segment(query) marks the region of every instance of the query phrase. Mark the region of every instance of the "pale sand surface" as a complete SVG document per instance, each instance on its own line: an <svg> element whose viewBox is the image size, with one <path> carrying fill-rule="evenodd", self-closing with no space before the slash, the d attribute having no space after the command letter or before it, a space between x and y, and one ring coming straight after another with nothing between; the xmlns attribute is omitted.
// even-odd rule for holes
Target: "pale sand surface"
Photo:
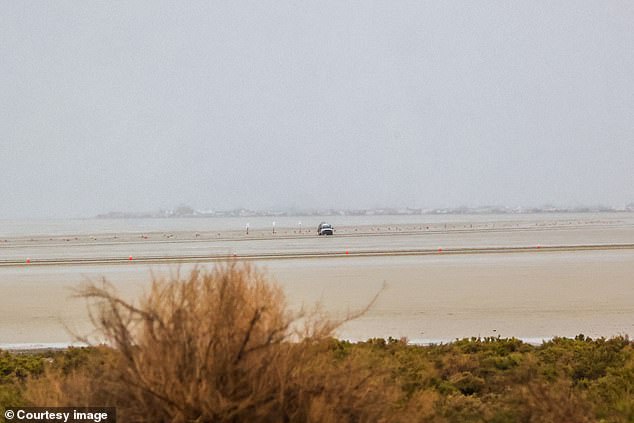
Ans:
<svg viewBox="0 0 634 423"><path fill-rule="evenodd" d="M282 260L257 263L284 287L292 308L321 301L325 310L338 315L364 307L385 282L385 287L374 307L362 317L341 327L338 336L351 339L365 339L371 337L406 337L415 342L435 341L474 336L512 336L528 339L540 339L555 336L572 336L581 333L595 337L634 333L634 250L599 251L405 257L351 257L304 260ZM166 275L176 270L174 266L151 266L132 263L112 266L76 266L9 267L0 269L0 344L66 343L73 340L65 328L84 334L90 330L84 301L70 297L73 288L84 280L106 276L128 300L137 297L147 285L152 271L157 275ZM181 271L186 272L192 265L182 265Z"/></svg>
<svg viewBox="0 0 634 423"><path fill-rule="evenodd" d="M274 238L268 235L261 238L254 234L238 236L234 233L222 233L219 239L194 239L191 233L179 233L169 240L158 237L146 239L123 234L106 242L78 237L68 237L69 241L61 241L12 239L0 243L0 265L6 262L24 263L28 257L34 264L41 260L121 259L125 260L130 256L139 259L146 257L170 258L184 256L248 255L274 253L296 254L300 253L361 252L370 250L393 251L412 249L514 247L577 245L601 245L634 243L634 225L620 225L616 223L611 225L590 224L583 226L545 228L538 226L531 228L482 229L441 230L428 232L424 230L405 233L397 229L405 226L385 226L373 233L338 232L333 237L320 237L313 234L283 234L279 231Z"/></svg>
<svg viewBox="0 0 634 423"><path fill-rule="evenodd" d="M634 214L604 214L594 215L522 216L450 216L427 223L413 221L413 216L396 223L338 225L335 237L320 237L292 228L279 228L275 235L261 228L246 233L231 229L234 219L218 230L199 230L198 225L219 224L217 220L135 221L133 229L125 229L127 222L42 222L31 229L31 222L3 225L6 236L0 238L0 344L66 344L74 340L68 330L85 335L91 330L84 300L72 298L73 291L82 281L107 277L126 299L133 300L150 284L150 272L163 277L176 270L177 266L135 263L82 265L77 260L137 257L164 257L274 253L392 251L412 249L511 247L634 244ZM327 312L339 317L364 307L385 284L377 302L365 315L340 327L339 337L358 340L373 337L406 337L415 342L436 341L475 336L513 336L532 340L583 333L595 337L634 333L634 249L629 249L557 252L540 250L518 253L450 255L359 257L346 256L255 262L284 287L291 307L310 306L319 300ZM68 265L35 265L37 260L68 260ZM168 224L182 230L162 231L156 230ZM187 272L194 264L183 264L180 271ZM65 232L70 227L77 229L76 236ZM25 258L30 258L34 265L25 265Z"/></svg>

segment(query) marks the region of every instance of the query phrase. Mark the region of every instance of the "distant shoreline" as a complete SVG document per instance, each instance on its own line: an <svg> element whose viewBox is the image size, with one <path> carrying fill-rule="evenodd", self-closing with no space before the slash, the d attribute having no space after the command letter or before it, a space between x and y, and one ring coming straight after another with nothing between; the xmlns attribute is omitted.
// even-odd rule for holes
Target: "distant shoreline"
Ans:
<svg viewBox="0 0 634 423"><path fill-rule="evenodd" d="M515 207L500 207L494 206L476 207L440 208L427 209L419 208L389 208L367 209L330 209L308 210L261 210L239 209L211 211L201 211L188 207L183 207L170 210L163 210L156 212L128 212L114 211L96 215L96 219L137 219L160 218L216 218L239 217L291 217L344 216L413 216L418 215L422 216L433 215L489 215L512 214L523 215L527 214L584 213L613 213L634 212L634 204L629 204L622 208L603 206L561 207L536 207L531 208Z"/></svg>

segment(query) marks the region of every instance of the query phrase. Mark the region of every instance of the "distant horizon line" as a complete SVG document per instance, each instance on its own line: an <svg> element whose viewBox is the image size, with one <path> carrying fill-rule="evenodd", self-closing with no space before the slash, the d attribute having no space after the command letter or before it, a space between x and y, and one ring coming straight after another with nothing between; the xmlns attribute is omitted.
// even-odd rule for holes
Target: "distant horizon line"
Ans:
<svg viewBox="0 0 634 423"><path fill-rule="evenodd" d="M336 215L349 216L400 215L427 215L450 214L519 214L542 213L581 213L604 212L634 212L634 202L620 207L600 205L560 206L549 205L537 206L499 206L493 205L425 208L421 207L397 207L393 206L366 208L338 208L334 207L322 208L300 208L294 207L253 209L241 207L229 209L212 209L200 210L186 205L182 205L169 210L161 209L154 211L137 212L131 211L113 211L97 214L94 218L159 218L182 217L254 217L297 216L332 216Z"/></svg>
<svg viewBox="0 0 634 423"><path fill-rule="evenodd" d="M323 216L369 216L392 215L424 215L513 214L560 213L590 213L603 212L607 213L626 212L634 212L634 201L622 206L597 205L557 206L548 204L540 206L500 206L492 205L445 207L414 207L408 206L400 207L394 206L363 208L338 208L334 207L314 208L300 208L296 207L251 209L243 207L213 210L209 209L203 210L184 205L171 209L160 209L153 211L111 211L94 215L62 215L0 216L0 220L36 220L59 219L89 219L177 218L234 217L262 217Z"/></svg>

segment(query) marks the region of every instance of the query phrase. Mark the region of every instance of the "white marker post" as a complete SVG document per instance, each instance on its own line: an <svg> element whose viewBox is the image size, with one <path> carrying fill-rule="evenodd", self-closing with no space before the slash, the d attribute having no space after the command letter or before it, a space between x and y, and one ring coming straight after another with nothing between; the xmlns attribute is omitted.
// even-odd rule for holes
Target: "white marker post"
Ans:
<svg viewBox="0 0 634 423"><path fill-rule="evenodd" d="M246 233L248 236L249 232L249 223L246 223Z"/></svg>
<svg viewBox="0 0 634 423"><path fill-rule="evenodd" d="M272 229L273 227L272 233L275 234L275 221L273 221L272 224Z"/></svg>
<svg viewBox="0 0 634 423"><path fill-rule="evenodd" d="M301 235L301 229L302 225L301 220L300 222L298 222L299 228L299 232Z"/></svg>

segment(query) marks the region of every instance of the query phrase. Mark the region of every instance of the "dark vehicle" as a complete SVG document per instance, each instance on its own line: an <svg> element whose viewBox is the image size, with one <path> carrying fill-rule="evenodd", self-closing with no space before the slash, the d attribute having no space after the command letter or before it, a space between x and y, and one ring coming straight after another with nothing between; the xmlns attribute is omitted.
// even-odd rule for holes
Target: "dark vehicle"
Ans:
<svg viewBox="0 0 634 423"><path fill-rule="evenodd" d="M321 222L318 227L318 235L334 235L334 231L333 226L325 222Z"/></svg>

